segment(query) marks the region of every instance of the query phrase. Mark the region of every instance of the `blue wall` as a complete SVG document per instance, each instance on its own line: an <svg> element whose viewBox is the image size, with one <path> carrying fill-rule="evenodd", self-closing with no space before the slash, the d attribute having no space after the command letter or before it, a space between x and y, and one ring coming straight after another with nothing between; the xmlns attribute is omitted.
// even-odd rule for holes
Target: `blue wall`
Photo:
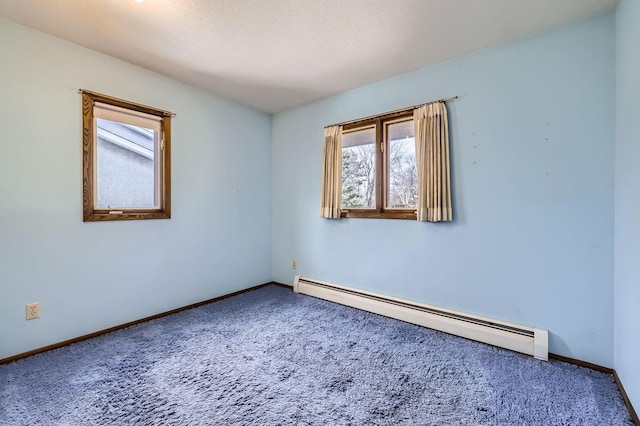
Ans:
<svg viewBox="0 0 640 426"><path fill-rule="evenodd" d="M15 354L265 282L271 281L271 115L215 97L209 96L192 87L114 59L0 19L0 151L0 359ZM79 87L176 112L177 116L172 122L172 220L90 223L82 221L81 97ZM25 303L41 301L41 319L25 321Z"/></svg>
<svg viewBox="0 0 640 426"><path fill-rule="evenodd" d="M621 0L616 13L616 66L616 142L615 165L615 325L615 366L627 393L636 409L640 408L640 368L637 360L640 349L640 144L640 52L638 48L640 44L640 3L636 0Z"/></svg>
<svg viewBox="0 0 640 426"><path fill-rule="evenodd" d="M527 39L470 55L278 114L273 119L273 279L290 284L295 273L373 291L550 330L550 352L613 367L613 235L614 213L613 185L615 106L615 20L611 14ZM451 224L430 224L396 220L351 219L332 221L319 218L323 126L454 95L461 97L449 104L450 113L455 219ZM297 271L290 269L293 258L299 262Z"/></svg>

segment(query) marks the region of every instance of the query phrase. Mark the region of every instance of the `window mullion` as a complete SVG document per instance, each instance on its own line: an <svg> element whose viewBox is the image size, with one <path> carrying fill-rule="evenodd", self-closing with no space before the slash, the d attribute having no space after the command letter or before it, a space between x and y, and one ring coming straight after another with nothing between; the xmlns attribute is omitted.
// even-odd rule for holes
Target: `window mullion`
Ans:
<svg viewBox="0 0 640 426"><path fill-rule="evenodd" d="M383 133L382 122L380 119L376 121L376 171L376 211L382 214L383 210L384 186L385 186L384 179L384 153L385 147L383 143Z"/></svg>

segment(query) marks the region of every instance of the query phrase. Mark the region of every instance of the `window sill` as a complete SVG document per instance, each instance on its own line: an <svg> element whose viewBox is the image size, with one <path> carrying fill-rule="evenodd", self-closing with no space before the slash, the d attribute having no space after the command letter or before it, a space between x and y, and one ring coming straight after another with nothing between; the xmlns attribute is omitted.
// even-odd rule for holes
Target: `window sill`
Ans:
<svg viewBox="0 0 640 426"><path fill-rule="evenodd" d="M161 219L170 219L171 216L168 210L150 210L126 211L114 213L111 213L107 210L93 210L84 214L83 221L86 222L98 222L109 221L132 220Z"/></svg>
<svg viewBox="0 0 640 426"><path fill-rule="evenodd" d="M340 217L343 218L355 218L378 219L389 219L412 220L417 220L417 215L415 211L388 211L382 212L366 210L351 210L347 211L342 211Z"/></svg>

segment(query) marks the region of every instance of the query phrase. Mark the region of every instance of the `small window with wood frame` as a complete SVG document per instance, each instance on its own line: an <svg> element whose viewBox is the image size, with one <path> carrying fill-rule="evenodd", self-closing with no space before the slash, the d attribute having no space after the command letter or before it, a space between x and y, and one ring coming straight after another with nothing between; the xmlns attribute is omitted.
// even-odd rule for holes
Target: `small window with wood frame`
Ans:
<svg viewBox="0 0 640 426"><path fill-rule="evenodd" d="M87 91L82 91L83 103L83 221L131 220L148 219L170 219L170 169L171 113L158 109Z"/></svg>
<svg viewBox="0 0 640 426"><path fill-rule="evenodd" d="M343 125L342 138L342 180L341 217L408 219L416 220L417 192L417 173L413 113L413 109L356 121Z"/></svg>

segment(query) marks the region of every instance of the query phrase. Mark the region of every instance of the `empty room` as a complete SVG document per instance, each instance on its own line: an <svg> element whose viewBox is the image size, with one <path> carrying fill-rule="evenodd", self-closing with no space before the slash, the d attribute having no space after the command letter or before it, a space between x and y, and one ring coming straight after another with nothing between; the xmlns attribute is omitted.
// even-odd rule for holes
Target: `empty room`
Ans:
<svg viewBox="0 0 640 426"><path fill-rule="evenodd" d="M0 0L0 425L640 425L640 325L640 0Z"/></svg>

